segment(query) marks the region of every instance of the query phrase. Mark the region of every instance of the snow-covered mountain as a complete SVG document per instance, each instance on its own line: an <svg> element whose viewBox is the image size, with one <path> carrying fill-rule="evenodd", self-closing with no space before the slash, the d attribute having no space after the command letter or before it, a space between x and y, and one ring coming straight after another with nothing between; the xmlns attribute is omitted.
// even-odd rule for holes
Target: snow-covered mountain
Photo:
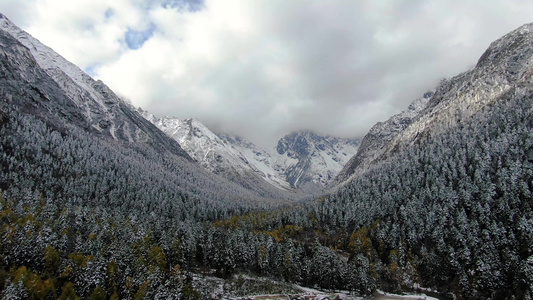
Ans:
<svg viewBox="0 0 533 300"><path fill-rule="evenodd" d="M246 177L256 177L256 179L262 179L271 184L281 189L290 189L290 185L283 180L273 168L273 159L268 153L246 140L226 135L217 135L210 130L198 120L194 118L182 120L176 118L168 117L159 118L139 108L138 112L168 135L178 142L185 151L195 160L200 163L203 167L216 174L220 174L238 181L242 181Z"/></svg>
<svg viewBox="0 0 533 300"><path fill-rule="evenodd" d="M40 69L55 82L54 83L43 80L34 84L34 90L39 94L54 98L46 104L48 111L53 112L70 123L120 141L148 143L155 147L171 151L189 159L190 157L175 142L168 138L150 123L130 109L129 105L123 101L101 81L96 81L79 68L16 26L0 13L0 30L5 32L11 37L15 39L29 50L31 57L27 57L29 65L35 61ZM17 54L13 54L12 59L21 59L15 55L21 55L27 50L21 49ZM51 95L52 90L57 91L57 85L62 95ZM65 103L53 101L65 96Z"/></svg>
<svg viewBox="0 0 533 300"><path fill-rule="evenodd" d="M395 116L383 123L376 124L364 138L356 155L350 160L339 174L336 182L345 181L355 174L359 174L364 172L375 163L395 154L412 145L424 143L426 139L434 138L453 127L460 126L462 121L466 120L477 113L485 107L491 105L497 101L504 101L507 97L523 95L533 75L533 24L526 24L513 31L492 43L478 61L473 69L441 82L434 93L428 93L413 103L407 111Z"/></svg>
<svg viewBox="0 0 533 300"><path fill-rule="evenodd" d="M360 141L356 139L346 139L334 137L324 137L308 131L302 131L289 134L282 138L277 145L277 156L283 158L282 161L286 163L283 167L283 173L285 180L293 186L300 187L303 191L313 192L328 185L337 175L348 161L356 152L359 146Z"/></svg>
<svg viewBox="0 0 533 300"><path fill-rule="evenodd" d="M327 185L334 178L344 165L355 153L359 144L358 140L329 137L323 137L308 131L293 133L282 138L275 149L269 151L261 148L246 139L225 134L218 134L211 131L198 120L193 118L182 120L170 117L158 118L140 108L138 111L148 120L177 141L189 155L207 169L214 173L234 177L255 176L281 189L300 189L306 192L313 192Z"/></svg>
<svg viewBox="0 0 533 300"><path fill-rule="evenodd" d="M294 188L285 179L283 175L283 170L290 164L295 163L295 159L286 158L276 155L275 152L266 150L241 137L237 137L227 134L217 134L223 141L226 146L236 150L240 157L244 157L245 161L248 163L247 166L251 167L254 171L259 173L264 180L275 186L281 187L285 189L290 189Z"/></svg>
<svg viewBox="0 0 533 300"><path fill-rule="evenodd" d="M265 150L245 139L228 135L218 134L224 143L237 151L255 171L259 171L268 182L285 187L297 188L306 192L311 193L319 190L330 183L347 162L355 153L359 145L359 139L346 139L334 137L324 137L308 131L301 131L289 134L280 139L275 149Z"/></svg>
<svg viewBox="0 0 533 300"><path fill-rule="evenodd" d="M145 142L157 147L161 147L190 159L186 152L165 136L151 124L132 111L127 104L117 97L103 82L94 80L79 68L62 57L50 48L44 45L27 33L16 26L0 13L0 29L6 32L29 50L32 57L41 69L56 83L68 99L64 104L51 101L47 104L49 111L54 111L69 122L97 133L109 136L116 140L120 140L128 142ZM34 87L39 94L45 95L49 94L47 83L40 82Z"/></svg>

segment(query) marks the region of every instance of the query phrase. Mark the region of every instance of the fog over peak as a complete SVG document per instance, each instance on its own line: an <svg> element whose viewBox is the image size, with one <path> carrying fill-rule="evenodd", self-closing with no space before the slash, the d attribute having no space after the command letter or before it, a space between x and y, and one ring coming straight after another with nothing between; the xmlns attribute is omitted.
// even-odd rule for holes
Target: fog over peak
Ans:
<svg viewBox="0 0 533 300"><path fill-rule="evenodd" d="M280 137L291 132L304 129L327 135L345 137L362 137L373 124L407 108L408 104L436 85L440 79L452 76L470 68L492 41L521 25L532 21L533 2L520 0L502 1L366 1L334 0L330 1L232 0L181 1L91 0L70 1L48 0L0 0L0 11L22 28L97 78L102 80L121 96L158 116L174 116L182 119L196 117L213 130L242 136L263 146L273 147Z"/></svg>

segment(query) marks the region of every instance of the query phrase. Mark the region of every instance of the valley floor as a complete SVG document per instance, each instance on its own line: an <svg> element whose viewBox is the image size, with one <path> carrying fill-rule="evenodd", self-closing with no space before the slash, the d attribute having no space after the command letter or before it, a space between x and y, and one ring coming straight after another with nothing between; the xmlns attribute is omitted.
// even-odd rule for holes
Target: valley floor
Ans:
<svg viewBox="0 0 533 300"><path fill-rule="evenodd" d="M228 300L288 300L296 299L317 300L333 299L346 300L438 300L438 298L431 297L424 294L401 295L383 292L381 291L375 291L372 296L366 298L350 296L348 293L338 292L340 293L328 293L317 290L300 287L297 287L302 289L305 293L299 294L292 294L260 295L239 297L235 298L225 298Z"/></svg>
<svg viewBox="0 0 533 300"><path fill-rule="evenodd" d="M424 294L414 295L400 295L388 293L380 291L375 291L371 297L370 297L366 299L377 300L440 300L437 298L431 297Z"/></svg>
<svg viewBox="0 0 533 300"><path fill-rule="evenodd" d="M420 294L411 294L403 295L390 293L377 290L372 295L365 298L351 295L348 291L343 291L329 292L301 286L297 285L292 285L293 292L289 293L261 294L250 295L235 297L223 297L224 300L291 300L295 299L316 300L327 300L325 299L334 300L334 299L341 300L439 300L439 298L432 297L422 293ZM272 286L282 284L279 282L271 281ZM258 280L258 278L254 278L248 277L249 280Z"/></svg>

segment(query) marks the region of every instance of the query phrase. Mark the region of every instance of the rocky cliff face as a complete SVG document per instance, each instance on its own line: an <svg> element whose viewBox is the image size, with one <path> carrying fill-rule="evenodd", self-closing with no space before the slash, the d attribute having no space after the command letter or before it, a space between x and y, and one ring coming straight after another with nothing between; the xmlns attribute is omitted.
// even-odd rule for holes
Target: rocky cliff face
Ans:
<svg viewBox="0 0 533 300"><path fill-rule="evenodd" d="M455 126L460 126L461 122L475 114L486 106L503 99L510 93L523 94L530 82L533 71L533 24L526 24L492 43L481 57L473 69L441 82L433 95L426 94L423 98L427 104L414 109L408 118L403 118L403 113L392 118L383 124L379 123L364 137L360 149L340 173L336 182L344 181L356 174L364 173L373 164L386 158L414 144L421 144L426 139L430 139Z"/></svg>

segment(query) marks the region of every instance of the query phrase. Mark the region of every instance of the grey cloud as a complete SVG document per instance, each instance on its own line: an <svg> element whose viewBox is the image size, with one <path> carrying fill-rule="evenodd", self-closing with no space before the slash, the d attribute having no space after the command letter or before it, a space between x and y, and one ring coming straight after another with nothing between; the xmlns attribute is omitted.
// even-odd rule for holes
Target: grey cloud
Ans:
<svg viewBox="0 0 533 300"><path fill-rule="evenodd" d="M300 129L310 129L325 134L349 136L362 136L374 123L406 108L409 102L422 95L424 91L433 88L440 78L453 75L468 68L486 45L478 46L473 50L459 43L448 45L463 28L450 25L448 31L440 29L441 23L462 7L458 7L450 11L428 11L425 2L402 2L391 8L383 9L387 14L377 19L367 16L358 4L345 2L338 6L314 2L315 5L303 6L291 3L266 13L269 25L263 38L276 40L292 54L286 66L299 76L295 86L283 88L274 93L276 86L269 86L270 82L262 77L261 69L278 60L274 56L262 61L232 64L225 64L213 80L222 83L216 89L224 100L220 104L243 106L234 112L226 111L228 122L236 125L228 127L245 136L253 137L261 127L279 127L277 134ZM262 110L270 107L265 102L289 102L295 100L305 102L302 106L295 105L290 111L289 119L284 115L277 120L261 118ZM379 119L368 119L357 115L353 116L344 113L349 106L360 113L371 115ZM380 101L384 102L379 111L366 112L360 110ZM492 24L479 24L477 34L488 34ZM389 42L379 40L379 34L392 36ZM480 43L479 38L471 36L471 43ZM476 16L472 16L472 22L477 22Z"/></svg>
<svg viewBox="0 0 533 300"><path fill-rule="evenodd" d="M472 67L490 42L521 25L532 21L533 2L520 0L469 1L449 0L421 1L360 1L342 0L320 1L284 1L280 0L228 1L209 0L203 1L158 0L144 9L146 22L156 24L153 34L135 50L117 53L115 61L104 61L95 73L115 90L136 104L158 115L171 115L181 118L195 117L214 129L240 135L260 144L272 146L283 135L295 130L308 129L324 134L347 137L362 137L373 124L407 108L408 104L436 85L440 79L455 75ZM15 7L16 0L5 0ZM154 14L160 7L167 10ZM3 3L0 10L10 6Z"/></svg>

